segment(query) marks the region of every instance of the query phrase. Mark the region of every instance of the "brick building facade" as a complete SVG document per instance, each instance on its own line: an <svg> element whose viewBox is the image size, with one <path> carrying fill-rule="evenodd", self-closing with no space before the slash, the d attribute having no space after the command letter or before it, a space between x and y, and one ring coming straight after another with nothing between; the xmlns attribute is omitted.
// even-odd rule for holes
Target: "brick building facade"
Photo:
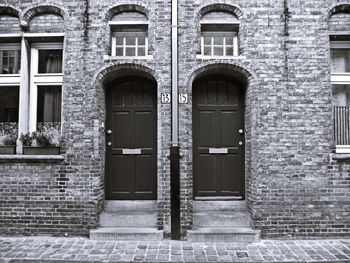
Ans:
<svg viewBox="0 0 350 263"><path fill-rule="evenodd" d="M270 0L196 0L192 1L178 0L178 88L180 93L188 95L188 103L179 104L179 118L181 230L184 239L193 226L194 196L203 201L218 197L238 199L247 207L251 220L250 228L261 231L261 237L310 237L314 238L348 236L350 227L349 152L346 89L350 84L349 77L350 5L348 1L328 0L322 1ZM170 169L169 150L171 145L172 117L171 104L161 102L162 97L171 92L172 79L171 18L171 1L144 0L72 1L29 0L23 1L1 0L0 5L0 51L18 50L17 55L9 55L12 72L7 71L3 62L0 78L0 94L9 94L9 87L18 92L1 104L2 132L5 137L7 124L19 134L38 130L39 122L57 122L61 138L60 155L39 155L23 154L21 141L17 140L16 154L0 156L0 233L8 235L21 234L88 235L90 230L97 228L107 199L156 199L157 228L167 237L170 233ZM134 166L136 177L140 172L136 168L152 171L152 194L129 197L114 192L106 193L106 189L117 182L106 178L109 170L122 169L123 162L111 161L113 150L109 150L111 120L125 121L117 106L118 94L111 90L117 85L124 93L124 104L128 95L137 101L136 93L127 93L127 89L138 90L127 81L134 79L144 92L143 101L150 99L142 116L132 115L140 133L127 131L114 140L130 135L154 143L150 147L152 161L137 163L137 159L126 159ZM231 139L240 144L225 148L217 145L208 145L213 156L223 156L239 149L240 159L201 159L201 137L207 138L201 124L206 123L210 134L210 108L210 91L216 89L215 104L223 122L218 124L213 121L213 130L221 129L221 143L231 136L223 127L226 117L241 115L239 126L230 126L236 134ZM238 189L232 196L223 183L211 193L210 185L201 184L201 179L209 178L219 170L223 173L238 170L242 176ZM59 67L51 50L62 50L62 71L47 68ZM19 102L13 102L14 117L8 113L9 104L15 95ZM134 156L128 147L123 148L120 156ZM238 102L230 104L230 89L238 91L232 100ZM222 85L228 85L224 97L220 97ZM148 136L145 128L150 123L153 134ZM41 72L41 59L46 61L46 68ZM53 106L56 99L61 103L61 108ZM207 105L200 102L204 95ZM147 181L139 184L147 188ZM224 168L232 163L238 166ZM14 66L17 60L20 70ZM112 111L116 117L109 117ZM216 169L216 162L222 165Z"/></svg>

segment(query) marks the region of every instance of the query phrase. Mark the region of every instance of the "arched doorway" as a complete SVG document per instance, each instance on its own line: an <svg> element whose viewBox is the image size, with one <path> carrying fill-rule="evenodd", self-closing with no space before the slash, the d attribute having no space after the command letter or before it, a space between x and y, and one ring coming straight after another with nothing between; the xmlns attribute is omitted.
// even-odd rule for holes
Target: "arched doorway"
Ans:
<svg viewBox="0 0 350 263"><path fill-rule="evenodd" d="M119 77L109 84L106 93L106 178L105 182L106 196L106 200L155 200L157 196L157 86L156 82L146 77L135 76Z"/></svg>
<svg viewBox="0 0 350 263"><path fill-rule="evenodd" d="M199 199L204 197L209 199L216 197L223 198L244 199L245 195L245 156L244 135L245 131L244 126L244 85L234 78L228 75L220 74L202 76L193 82L193 151L194 197Z"/></svg>

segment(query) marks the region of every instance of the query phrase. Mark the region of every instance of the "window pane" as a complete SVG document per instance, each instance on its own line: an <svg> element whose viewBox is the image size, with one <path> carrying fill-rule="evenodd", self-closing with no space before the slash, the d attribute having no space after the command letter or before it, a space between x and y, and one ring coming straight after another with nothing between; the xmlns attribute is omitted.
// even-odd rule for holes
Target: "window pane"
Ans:
<svg viewBox="0 0 350 263"><path fill-rule="evenodd" d="M223 45L223 36L219 35L215 36L214 37L214 45Z"/></svg>
<svg viewBox="0 0 350 263"><path fill-rule="evenodd" d="M332 68L332 72L350 72L350 48L344 48L340 49L331 49Z"/></svg>
<svg viewBox="0 0 350 263"><path fill-rule="evenodd" d="M145 35L139 35L138 38L138 45L145 45Z"/></svg>
<svg viewBox="0 0 350 263"><path fill-rule="evenodd" d="M136 37L134 36L126 36L126 45L136 45Z"/></svg>
<svg viewBox="0 0 350 263"><path fill-rule="evenodd" d="M226 36L225 39L226 45L233 45L233 37L231 36Z"/></svg>
<svg viewBox="0 0 350 263"><path fill-rule="evenodd" d="M124 55L129 56L136 56L136 48L132 47L133 48L127 47L126 50L126 54Z"/></svg>
<svg viewBox="0 0 350 263"><path fill-rule="evenodd" d="M204 41L204 45L211 45L211 41L212 37L210 36L205 36L203 37Z"/></svg>
<svg viewBox="0 0 350 263"><path fill-rule="evenodd" d="M39 50L39 73L62 73L62 49L57 49L59 50Z"/></svg>
<svg viewBox="0 0 350 263"><path fill-rule="evenodd" d="M116 50L116 56L123 56L123 48L121 47L117 47Z"/></svg>
<svg viewBox="0 0 350 263"><path fill-rule="evenodd" d="M212 55L217 56L223 56L223 47L214 47L214 54Z"/></svg>
<svg viewBox="0 0 350 263"><path fill-rule="evenodd" d="M138 56L145 56L145 48L143 47L138 47Z"/></svg>
<svg viewBox="0 0 350 263"><path fill-rule="evenodd" d="M116 45L123 45L124 37L120 36L117 36L116 39Z"/></svg>
<svg viewBox="0 0 350 263"><path fill-rule="evenodd" d="M20 50L4 50L0 51L0 57L2 57L1 61L2 61L1 67L0 70L0 74L19 74L20 66Z"/></svg>
<svg viewBox="0 0 350 263"><path fill-rule="evenodd" d="M226 47L226 56L233 56L233 47Z"/></svg>
<svg viewBox="0 0 350 263"><path fill-rule="evenodd" d="M38 86L38 93L37 116L37 123L61 123L61 86Z"/></svg>
<svg viewBox="0 0 350 263"><path fill-rule="evenodd" d="M19 87L0 87L0 144L15 144L15 141L18 135L18 125L19 103Z"/></svg>
<svg viewBox="0 0 350 263"><path fill-rule="evenodd" d="M211 47L204 47L204 55L208 55L208 56L212 55L211 52Z"/></svg>

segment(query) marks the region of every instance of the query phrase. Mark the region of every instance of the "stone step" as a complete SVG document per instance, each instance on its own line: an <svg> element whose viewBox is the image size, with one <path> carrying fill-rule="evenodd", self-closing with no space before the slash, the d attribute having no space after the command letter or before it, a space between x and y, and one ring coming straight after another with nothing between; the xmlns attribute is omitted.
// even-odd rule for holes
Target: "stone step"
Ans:
<svg viewBox="0 0 350 263"><path fill-rule="evenodd" d="M193 211L195 212L216 211L246 211L247 209L246 202L244 201L194 201L193 204Z"/></svg>
<svg viewBox="0 0 350 263"><path fill-rule="evenodd" d="M157 213L152 211L151 212L143 211L118 211L116 212L102 212L100 215L100 226L105 227L156 227L157 219Z"/></svg>
<svg viewBox="0 0 350 263"><path fill-rule="evenodd" d="M219 227L217 226L224 227L249 227L251 222L250 216L249 212L239 211L222 211L218 213L217 211L213 212L198 212L194 213L193 218L193 226L196 227Z"/></svg>
<svg viewBox="0 0 350 263"><path fill-rule="evenodd" d="M157 201L153 200L121 200L106 200L105 203L105 211L113 212L114 211L156 211L157 209Z"/></svg>
<svg viewBox="0 0 350 263"><path fill-rule="evenodd" d="M189 242L228 242L247 243L258 242L260 238L260 231L249 228L240 227L230 228L225 228L203 227L196 228L187 231L187 238Z"/></svg>
<svg viewBox="0 0 350 263"><path fill-rule="evenodd" d="M139 228L133 227L135 228L121 227L101 227L90 231L90 239L95 240L122 240L145 241L159 241L163 239L163 231L159 230L155 228Z"/></svg>

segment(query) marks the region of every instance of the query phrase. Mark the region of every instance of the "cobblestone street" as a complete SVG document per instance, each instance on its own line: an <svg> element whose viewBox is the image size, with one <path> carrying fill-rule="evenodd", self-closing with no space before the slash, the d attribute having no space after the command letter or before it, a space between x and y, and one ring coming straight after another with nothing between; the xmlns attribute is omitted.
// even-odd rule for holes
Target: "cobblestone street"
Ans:
<svg viewBox="0 0 350 263"><path fill-rule="evenodd" d="M144 241L140 242L128 241L130 242L114 241L92 241L86 238L79 237L73 238L35 237L0 237L0 263L15 262L46 262L50 261L73 262L173 262L350 262L350 240L346 239L328 240L263 240L257 243L247 244L219 243L193 243L182 241L171 241L167 240L160 242L150 242Z"/></svg>

